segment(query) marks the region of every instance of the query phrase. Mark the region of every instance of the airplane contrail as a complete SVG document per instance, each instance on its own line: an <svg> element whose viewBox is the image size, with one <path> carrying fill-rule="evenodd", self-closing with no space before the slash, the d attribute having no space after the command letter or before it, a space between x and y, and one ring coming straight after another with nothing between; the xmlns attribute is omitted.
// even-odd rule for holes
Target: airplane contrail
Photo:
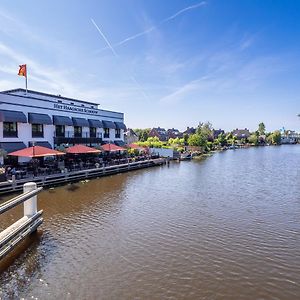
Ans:
<svg viewBox="0 0 300 300"><path fill-rule="evenodd" d="M99 27L93 19L91 17L91 21L97 30L105 41L108 46L109 47L116 58L119 58L118 54L116 52L111 44L104 34L100 29ZM143 88L138 82L135 78L134 76L130 76L130 79L135 83L142 93L145 98L147 99L147 97L146 93L145 93Z"/></svg>
<svg viewBox="0 0 300 300"><path fill-rule="evenodd" d="M194 9L205 5L207 3L204 1L201 2L196 4L185 8L183 9L182 9L173 15L167 18L166 18L160 22L161 24L169 21L175 18L185 12L189 10L193 10Z"/></svg>
<svg viewBox="0 0 300 300"><path fill-rule="evenodd" d="M91 17L91 21L102 37L105 41L108 46L111 50L115 57L119 57L118 56L114 49L106 37L95 22Z"/></svg>
<svg viewBox="0 0 300 300"><path fill-rule="evenodd" d="M115 44L114 46L119 46L124 44L128 42L146 34L152 31L157 28L161 25L165 23L174 19L187 11L195 9L202 6L206 5L206 2L204 1L201 2L191 6L189 6L180 10L171 16L166 18L161 21L160 21L158 25L155 25L143 31L129 37Z"/></svg>

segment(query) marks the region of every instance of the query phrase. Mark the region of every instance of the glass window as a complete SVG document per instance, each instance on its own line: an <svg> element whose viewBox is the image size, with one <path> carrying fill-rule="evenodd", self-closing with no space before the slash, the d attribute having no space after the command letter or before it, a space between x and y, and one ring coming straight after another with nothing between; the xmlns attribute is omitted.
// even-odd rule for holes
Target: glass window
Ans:
<svg viewBox="0 0 300 300"><path fill-rule="evenodd" d="M42 124L32 124L32 137L44 137L43 126Z"/></svg>
<svg viewBox="0 0 300 300"><path fill-rule="evenodd" d="M121 130L120 129L116 129L115 137L118 138L122 137L121 136Z"/></svg>
<svg viewBox="0 0 300 300"><path fill-rule="evenodd" d="M55 126L56 130L56 137L65 137L65 126L63 125L57 125Z"/></svg>
<svg viewBox="0 0 300 300"><path fill-rule="evenodd" d="M90 137L96 137L96 128L94 127L90 127Z"/></svg>
<svg viewBox="0 0 300 300"><path fill-rule="evenodd" d="M15 122L3 122L3 137L18 137L17 127L17 123Z"/></svg>
<svg viewBox="0 0 300 300"><path fill-rule="evenodd" d="M74 126L74 137L82 137L82 127L80 126Z"/></svg>
<svg viewBox="0 0 300 300"><path fill-rule="evenodd" d="M110 133L109 128L104 128L104 138L109 138L110 137Z"/></svg>

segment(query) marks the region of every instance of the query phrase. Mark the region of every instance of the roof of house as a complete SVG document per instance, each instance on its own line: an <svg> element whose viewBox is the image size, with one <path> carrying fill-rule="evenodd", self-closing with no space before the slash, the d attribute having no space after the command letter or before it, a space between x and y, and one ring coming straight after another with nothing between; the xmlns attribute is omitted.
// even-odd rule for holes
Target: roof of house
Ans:
<svg viewBox="0 0 300 300"><path fill-rule="evenodd" d="M236 136L243 136L250 135L250 133L248 129L246 128L244 129L236 129L232 131L232 134Z"/></svg>

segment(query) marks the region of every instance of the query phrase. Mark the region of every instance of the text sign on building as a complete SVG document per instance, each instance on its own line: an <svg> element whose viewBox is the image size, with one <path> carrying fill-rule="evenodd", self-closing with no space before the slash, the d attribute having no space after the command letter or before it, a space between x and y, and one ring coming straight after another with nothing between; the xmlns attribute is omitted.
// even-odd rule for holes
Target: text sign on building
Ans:
<svg viewBox="0 0 300 300"><path fill-rule="evenodd" d="M54 104L54 108L66 111L77 112L91 114L98 114L98 111L96 110L91 109L84 107L77 107L64 104Z"/></svg>

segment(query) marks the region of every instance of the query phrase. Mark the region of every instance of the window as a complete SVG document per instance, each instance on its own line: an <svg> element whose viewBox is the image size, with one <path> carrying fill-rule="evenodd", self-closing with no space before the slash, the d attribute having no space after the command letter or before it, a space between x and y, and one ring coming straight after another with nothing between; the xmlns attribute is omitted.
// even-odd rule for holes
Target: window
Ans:
<svg viewBox="0 0 300 300"><path fill-rule="evenodd" d="M115 133L115 137L118 138L122 137L121 136L121 130L120 129L116 129Z"/></svg>
<svg viewBox="0 0 300 300"><path fill-rule="evenodd" d="M15 122L3 122L3 137L18 137L17 127L17 123Z"/></svg>
<svg viewBox="0 0 300 300"><path fill-rule="evenodd" d="M63 125L57 125L55 126L56 130L56 137L65 137L65 126Z"/></svg>
<svg viewBox="0 0 300 300"><path fill-rule="evenodd" d="M109 138L110 136L109 132L109 128L104 128L104 138Z"/></svg>
<svg viewBox="0 0 300 300"><path fill-rule="evenodd" d="M42 124L32 124L32 137L44 137L43 126Z"/></svg>
<svg viewBox="0 0 300 300"><path fill-rule="evenodd" d="M82 127L80 126L74 126L74 137L82 137Z"/></svg>
<svg viewBox="0 0 300 300"><path fill-rule="evenodd" d="M94 127L90 127L90 137L91 137L95 138L96 136L96 128Z"/></svg>

